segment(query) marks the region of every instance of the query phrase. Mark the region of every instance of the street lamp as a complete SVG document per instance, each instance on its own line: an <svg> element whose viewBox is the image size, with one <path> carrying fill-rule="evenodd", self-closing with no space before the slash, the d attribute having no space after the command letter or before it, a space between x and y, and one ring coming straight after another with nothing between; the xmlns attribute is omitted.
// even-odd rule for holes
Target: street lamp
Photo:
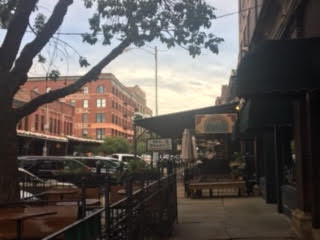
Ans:
<svg viewBox="0 0 320 240"><path fill-rule="evenodd" d="M150 54L154 56L155 64L155 116L159 115L158 114L158 50L156 45L153 53L152 51L142 48L127 48L123 51L126 52L137 49L141 50Z"/></svg>

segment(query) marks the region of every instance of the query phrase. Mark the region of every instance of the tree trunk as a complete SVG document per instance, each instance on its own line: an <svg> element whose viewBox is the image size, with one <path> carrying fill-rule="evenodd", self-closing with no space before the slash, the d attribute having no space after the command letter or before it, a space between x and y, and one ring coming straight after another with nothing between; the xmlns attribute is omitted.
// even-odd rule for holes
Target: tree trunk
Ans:
<svg viewBox="0 0 320 240"><path fill-rule="evenodd" d="M19 200L19 185L17 180L18 175L17 158L17 145L16 122L16 118L12 108L12 100L5 92L4 94L2 90L0 93L0 157L0 203L6 203Z"/></svg>

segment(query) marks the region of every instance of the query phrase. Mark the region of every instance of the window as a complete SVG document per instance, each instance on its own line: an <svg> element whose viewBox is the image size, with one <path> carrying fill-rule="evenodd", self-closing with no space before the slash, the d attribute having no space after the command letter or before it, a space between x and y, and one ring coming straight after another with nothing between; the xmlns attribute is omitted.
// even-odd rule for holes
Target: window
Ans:
<svg viewBox="0 0 320 240"><path fill-rule="evenodd" d="M88 100L86 99L84 100L83 101L83 108L88 108Z"/></svg>
<svg viewBox="0 0 320 240"><path fill-rule="evenodd" d="M18 129L21 130L22 128L22 123L21 119L18 123Z"/></svg>
<svg viewBox="0 0 320 240"><path fill-rule="evenodd" d="M101 85L96 88L96 93L104 93L105 91L105 87Z"/></svg>
<svg viewBox="0 0 320 240"><path fill-rule="evenodd" d="M112 108L115 108L115 103L116 102L112 101Z"/></svg>
<svg viewBox="0 0 320 240"><path fill-rule="evenodd" d="M70 99L70 104L73 106L75 106L75 100L73 98L71 101Z"/></svg>
<svg viewBox="0 0 320 240"><path fill-rule="evenodd" d="M53 131L55 133L57 133L57 121L55 118L53 124L54 122L54 126Z"/></svg>
<svg viewBox="0 0 320 240"><path fill-rule="evenodd" d="M41 131L44 131L45 121L45 117L43 116L41 116Z"/></svg>
<svg viewBox="0 0 320 240"><path fill-rule="evenodd" d="M112 94L115 94L115 89L116 88L112 87Z"/></svg>
<svg viewBox="0 0 320 240"><path fill-rule="evenodd" d="M96 138L100 140L104 138L105 136L105 129L103 128L97 128L96 131Z"/></svg>
<svg viewBox="0 0 320 240"><path fill-rule="evenodd" d="M105 113L96 113L96 121L97 123L101 123L105 122Z"/></svg>
<svg viewBox="0 0 320 240"><path fill-rule="evenodd" d="M83 88L83 92L84 94L88 94L89 90L87 86L86 86L84 87Z"/></svg>
<svg viewBox="0 0 320 240"><path fill-rule="evenodd" d="M112 123L115 123L115 117L116 116L112 115Z"/></svg>
<svg viewBox="0 0 320 240"><path fill-rule="evenodd" d="M53 120L54 119L50 118L49 125L49 132L52 133L53 131Z"/></svg>
<svg viewBox="0 0 320 240"><path fill-rule="evenodd" d="M38 125L39 117L37 113L35 116L34 127L36 132L38 129Z"/></svg>
<svg viewBox="0 0 320 240"><path fill-rule="evenodd" d="M68 123L70 124L69 128L70 130L69 131L70 135L73 135L73 124L72 123Z"/></svg>
<svg viewBox="0 0 320 240"><path fill-rule="evenodd" d="M104 99L97 99L96 102L96 104L98 108L105 107L106 107L106 100Z"/></svg>
<svg viewBox="0 0 320 240"><path fill-rule="evenodd" d="M88 129L82 129L82 137L88 137Z"/></svg>
<svg viewBox="0 0 320 240"><path fill-rule="evenodd" d="M83 115L82 113L82 121L83 123L87 123L88 121L88 114L84 113Z"/></svg>
<svg viewBox="0 0 320 240"><path fill-rule="evenodd" d="M28 131L28 123L29 125L28 121L28 117L27 115L24 119L24 130L27 131Z"/></svg>
<svg viewBox="0 0 320 240"><path fill-rule="evenodd" d="M59 120L57 120L57 133L60 134L61 130L61 121Z"/></svg>

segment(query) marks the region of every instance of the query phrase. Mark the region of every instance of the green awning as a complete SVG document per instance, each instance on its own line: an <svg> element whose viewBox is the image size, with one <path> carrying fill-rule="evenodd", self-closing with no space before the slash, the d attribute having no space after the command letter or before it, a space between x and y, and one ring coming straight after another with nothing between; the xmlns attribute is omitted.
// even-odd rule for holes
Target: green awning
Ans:
<svg viewBox="0 0 320 240"><path fill-rule="evenodd" d="M262 94L273 93L286 93L297 92L305 90L318 89L320 88L320 38L315 38L311 39L285 40L268 40L259 45L247 54L240 63L237 72L236 94L240 97L248 97Z"/></svg>
<svg viewBox="0 0 320 240"><path fill-rule="evenodd" d="M213 114L232 113L236 113L236 107L239 103L232 103L230 104L220 105L197 109L169 114L157 116L154 117L135 120L135 124L157 134L162 137L173 138L181 138L184 129L195 129L195 116L201 114Z"/></svg>
<svg viewBox="0 0 320 240"><path fill-rule="evenodd" d="M263 96L265 97L253 98L246 102L240 111L239 115L238 130L239 134L247 134L255 132L260 129L262 129L265 127L270 127L276 125L291 125L293 121L293 109L292 100L288 97L267 97Z"/></svg>

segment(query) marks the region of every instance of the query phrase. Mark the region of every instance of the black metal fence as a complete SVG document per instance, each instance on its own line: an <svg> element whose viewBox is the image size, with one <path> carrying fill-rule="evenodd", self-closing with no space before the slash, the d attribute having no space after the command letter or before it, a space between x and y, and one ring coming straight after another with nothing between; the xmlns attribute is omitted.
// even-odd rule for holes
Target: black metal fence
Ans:
<svg viewBox="0 0 320 240"><path fill-rule="evenodd" d="M126 181L124 195L123 199L113 204L109 203L110 195L110 183L106 180L104 195L105 206L93 212L69 226L43 239L44 240L61 239L72 240L70 239L87 240L99 239L120 240L139 240L154 236L167 236L171 233L174 223L177 218L177 200L176 177L176 173L169 173L168 175L152 182L148 181L144 178L137 178L134 176L127 176Z"/></svg>

